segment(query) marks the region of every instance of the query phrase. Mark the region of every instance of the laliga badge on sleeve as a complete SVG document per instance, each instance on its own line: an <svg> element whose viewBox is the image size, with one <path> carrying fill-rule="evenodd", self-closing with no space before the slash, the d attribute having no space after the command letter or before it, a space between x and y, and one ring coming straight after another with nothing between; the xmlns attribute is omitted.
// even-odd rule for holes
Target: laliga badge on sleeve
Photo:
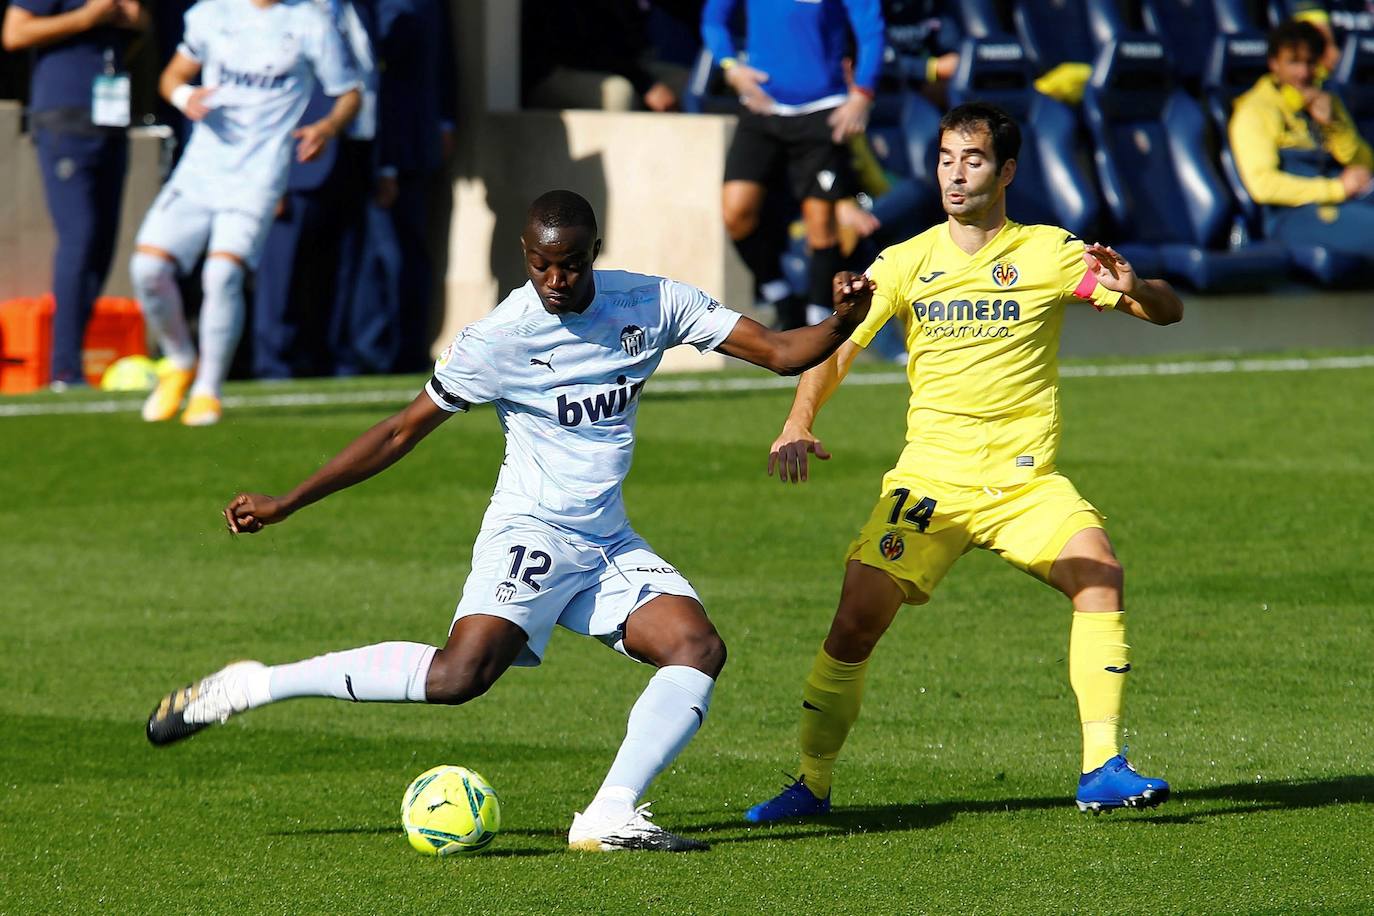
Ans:
<svg viewBox="0 0 1374 916"><path fill-rule="evenodd" d="M94 77L92 99L92 124L104 127L128 127L130 123L130 79L128 73L102 73Z"/></svg>

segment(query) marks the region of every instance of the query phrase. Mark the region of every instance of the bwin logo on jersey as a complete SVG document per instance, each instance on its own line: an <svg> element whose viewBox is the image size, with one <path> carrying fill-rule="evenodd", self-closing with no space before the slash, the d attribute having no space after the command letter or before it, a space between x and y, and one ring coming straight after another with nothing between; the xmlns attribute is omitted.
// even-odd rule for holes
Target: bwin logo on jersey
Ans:
<svg viewBox="0 0 1374 916"><path fill-rule="evenodd" d="M559 395L557 401L558 418L560 425L570 427L579 426L585 419L593 423L606 417L622 413L634 400L643 387L644 381L628 384L627 376L621 375L616 380L619 387L586 398L570 400L566 395Z"/></svg>
<svg viewBox="0 0 1374 916"><path fill-rule="evenodd" d="M641 354L644 348L645 340L645 334L642 328L634 325L629 325L622 329L620 337L622 347L629 356L637 356Z"/></svg>

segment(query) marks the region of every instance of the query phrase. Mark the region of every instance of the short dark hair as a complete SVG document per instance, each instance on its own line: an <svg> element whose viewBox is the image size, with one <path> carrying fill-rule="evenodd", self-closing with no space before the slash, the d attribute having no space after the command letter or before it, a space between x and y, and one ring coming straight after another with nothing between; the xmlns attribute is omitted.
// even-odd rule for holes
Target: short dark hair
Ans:
<svg viewBox="0 0 1374 916"><path fill-rule="evenodd" d="M1006 112L997 106L982 102L969 102L953 108L942 117L939 123L940 136L951 129L964 133L985 129L991 137L996 167L999 172L1004 162L1018 157L1021 140L1019 126Z"/></svg>
<svg viewBox="0 0 1374 916"><path fill-rule="evenodd" d="M1325 51L1326 43L1325 36L1312 23L1302 20L1288 20L1275 27L1268 35L1267 58L1275 59L1284 48L1308 47L1313 61L1319 59Z"/></svg>
<svg viewBox="0 0 1374 916"><path fill-rule="evenodd" d="M597 221L591 205L585 198L573 191L564 189L547 191L533 201L528 210L527 223L531 225L535 224L549 228L575 227L589 229L593 235L597 234Z"/></svg>

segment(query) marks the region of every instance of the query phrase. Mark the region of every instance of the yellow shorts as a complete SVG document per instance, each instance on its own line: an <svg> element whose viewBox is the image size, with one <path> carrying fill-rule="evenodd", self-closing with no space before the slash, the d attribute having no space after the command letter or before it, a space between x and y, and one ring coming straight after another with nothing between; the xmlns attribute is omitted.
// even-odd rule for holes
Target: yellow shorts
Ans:
<svg viewBox="0 0 1374 916"><path fill-rule="evenodd" d="M1067 478L1052 472L1026 483L1002 489L961 487L908 475L889 474L884 481L884 494L846 553L845 561L855 560L888 573L905 590L906 603L923 604L958 557L976 547L991 550L1015 566L1047 582L1050 567L1071 537L1083 529L1104 527L1104 516L1079 494Z"/></svg>

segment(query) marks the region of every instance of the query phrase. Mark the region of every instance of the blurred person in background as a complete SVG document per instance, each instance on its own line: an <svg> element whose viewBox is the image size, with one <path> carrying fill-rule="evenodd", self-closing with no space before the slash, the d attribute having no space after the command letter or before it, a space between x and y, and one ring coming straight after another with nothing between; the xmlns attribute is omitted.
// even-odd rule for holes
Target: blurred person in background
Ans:
<svg viewBox="0 0 1374 916"><path fill-rule="evenodd" d="M429 326L432 295L432 262L428 248L428 195L455 147L456 89L450 19L443 0L376 0L376 45L380 86L370 201L367 207L365 237L355 283L342 276L332 333L336 374L419 372L431 364Z"/></svg>
<svg viewBox="0 0 1374 916"><path fill-rule="evenodd" d="M54 255L53 290L56 306L52 331L51 380L54 390L83 384L82 347L86 326L107 277L115 247L128 154L126 130L130 122L130 81L123 62L134 34L147 28L148 14L137 0L12 0L5 12L0 36L7 51L34 50L29 115L48 207L57 239Z"/></svg>
<svg viewBox="0 0 1374 916"><path fill-rule="evenodd" d="M882 7L887 45L884 54L885 60L907 85L915 86L937 104L943 105L945 101L945 88L957 69L959 61L958 48L963 36L958 22L946 0L883 0Z"/></svg>
<svg viewBox="0 0 1374 916"><path fill-rule="evenodd" d="M222 414L220 395L243 326L245 273L254 266L284 188L292 152L303 162L316 158L360 110L359 79L328 9L309 0L202 0L187 13L182 43L160 77L160 93L196 124L178 165L144 218L129 269L142 312L172 368L163 374L141 411L146 422L166 421L176 414L189 389L190 397L180 421L188 426L217 424ZM202 278L199 361L187 325L176 280L178 270L189 271L207 249ZM317 83L336 100L326 117L302 127L296 126Z"/></svg>
<svg viewBox="0 0 1374 916"><path fill-rule="evenodd" d="M524 104L529 108L557 109L646 110L661 112L676 110L689 72L684 67L657 60L650 43L647 29L650 4L644 0L579 0L576 14L569 15L568 4L559 0L524 0L522 7L522 84Z"/></svg>
<svg viewBox="0 0 1374 916"><path fill-rule="evenodd" d="M1315 76L1327 42L1311 23L1290 20L1270 32L1268 51L1269 73L1259 78L1254 87L1236 99L1229 127L1230 142L1241 179L1252 198L1263 207L1266 235L1279 241L1322 245L1336 251L1374 255L1374 153L1358 132L1347 110L1337 97L1321 89Z"/></svg>
<svg viewBox="0 0 1374 916"><path fill-rule="evenodd" d="M745 0L747 37L741 50L728 27L740 0L709 0L703 12L702 37L744 107L726 160L722 198L723 223L754 278L761 299L776 306L781 329L799 327L825 312L832 278L841 266L835 211L836 201L854 194L847 141L865 130L879 73L884 44L883 21L877 0L824 0L811 4L790 0ZM792 294L778 267L780 251L772 234L759 231L769 181L784 170L793 195L799 199L810 253L809 304ZM847 81L844 62L852 29L857 50L852 81Z"/></svg>
<svg viewBox="0 0 1374 916"><path fill-rule="evenodd" d="M336 340L332 331L344 306L352 303L367 224L367 203L373 180L373 139L376 130L379 76L374 49L377 33L376 0L335 0L329 8L362 82L362 103L358 114L344 134L312 160L293 159L287 173L286 191L270 226L255 276L252 318L252 373L255 378L279 379L333 374L340 345L346 349L349 342ZM326 116L336 101L317 86L297 125L304 128Z"/></svg>

